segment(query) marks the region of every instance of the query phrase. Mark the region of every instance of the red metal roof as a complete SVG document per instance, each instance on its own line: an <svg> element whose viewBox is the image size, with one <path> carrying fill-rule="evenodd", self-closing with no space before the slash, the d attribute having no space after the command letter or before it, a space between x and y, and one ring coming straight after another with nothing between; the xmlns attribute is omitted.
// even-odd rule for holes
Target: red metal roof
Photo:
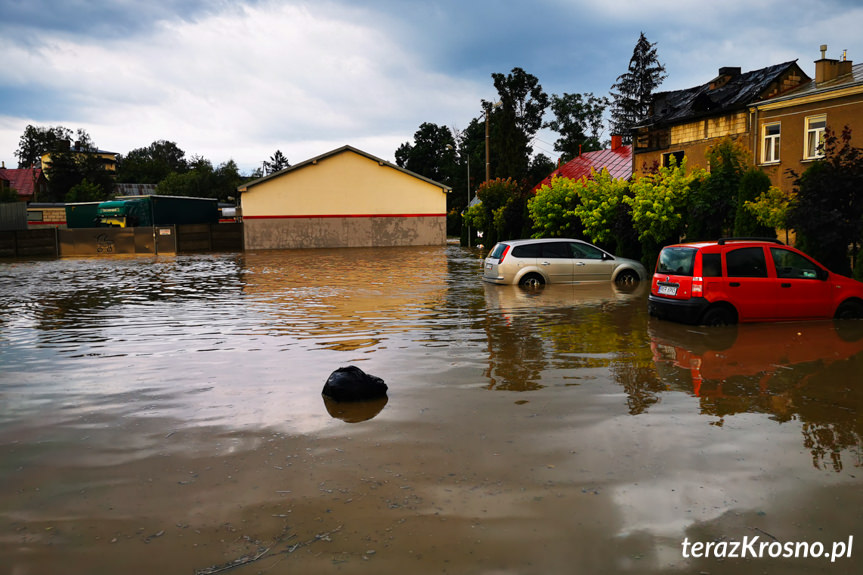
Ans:
<svg viewBox="0 0 863 575"><path fill-rule="evenodd" d="M34 188L34 184L42 178L42 170L38 168L12 169L4 168L0 168L0 177L8 181L10 186L17 191L19 197L26 200L33 197Z"/></svg>
<svg viewBox="0 0 863 575"><path fill-rule="evenodd" d="M534 193L544 185L549 185L553 177L564 177L572 179L590 178L592 169L599 173L605 167L614 179L629 179L632 175L632 145L623 145L616 148L584 153L569 162L558 168L533 188Z"/></svg>

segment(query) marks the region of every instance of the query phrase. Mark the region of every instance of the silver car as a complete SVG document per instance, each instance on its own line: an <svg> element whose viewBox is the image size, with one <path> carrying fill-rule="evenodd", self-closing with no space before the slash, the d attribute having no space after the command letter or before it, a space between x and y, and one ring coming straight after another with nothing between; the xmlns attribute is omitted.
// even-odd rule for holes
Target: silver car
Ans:
<svg viewBox="0 0 863 575"><path fill-rule="evenodd" d="M559 238L502 241L497 243L484 261L483 280L498 284L516 284L524 286L537 286L546 284L613 281L620 285L634 284L648 277L644 265L634 260L616 257L597 247L582 240Z"/></svg>

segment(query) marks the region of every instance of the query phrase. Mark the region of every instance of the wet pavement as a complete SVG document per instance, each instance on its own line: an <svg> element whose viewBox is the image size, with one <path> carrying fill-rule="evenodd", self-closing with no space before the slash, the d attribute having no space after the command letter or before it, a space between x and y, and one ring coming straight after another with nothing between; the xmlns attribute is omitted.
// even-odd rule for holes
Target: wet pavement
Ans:
<svg viewBox="0 0 863 575"><path fill-rule="evenodd" d="M535 291L482 284L480 252L452 247L253 252L238 254L0 262L0 572L13 574L158 573L514 573L860 573L863 541L853 547L862 518L863 329L858 322L812 322L705 329L655 321L647 317L645 285L625 292L608 285L549 286ZM320 393L330 371L351 364L386 380L388 398L357 406L325 402ZM792 557L785 552L798 543L826 557Z"/></svg>

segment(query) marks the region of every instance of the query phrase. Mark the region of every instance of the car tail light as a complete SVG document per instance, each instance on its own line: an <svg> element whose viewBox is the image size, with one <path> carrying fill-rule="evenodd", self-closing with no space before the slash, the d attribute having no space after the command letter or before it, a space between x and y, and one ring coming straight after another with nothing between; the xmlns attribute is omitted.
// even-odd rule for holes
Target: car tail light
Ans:
<svg viewBox="0 0 863 575"><path fill-rule="evenodd" d="M701 297L703 294L703 277L693 277L691 287L691 295L694 297Z"/></svg>
<svg viewBox="0 0 863 575"><path fill-rule="evenodd" d="M508 253L511 247L512 246L506 245L499 259L498 263L502 263L504 259Z"/></svg>

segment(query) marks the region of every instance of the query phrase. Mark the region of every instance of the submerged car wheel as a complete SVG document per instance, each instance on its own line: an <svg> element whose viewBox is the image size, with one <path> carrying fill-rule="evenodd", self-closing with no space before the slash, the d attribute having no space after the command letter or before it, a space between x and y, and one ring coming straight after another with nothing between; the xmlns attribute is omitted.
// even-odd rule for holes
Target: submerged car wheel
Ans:
<svg viewBox="0 0 863 575"><path fill-rule="evenodd" d="M530 273L521 278L519 285L523 287L539 287L544 285L545 281L543 277L539 275L534 273Z"/></svg>
<svg viewBox="0 0 863 575"><path fill-rule="evenodd" d="M737 316L733 309L725 305L717 305L706 310L699 323L706 326L721 326L732 325L737 322Z"/></svg>
<svg viewBox="0 0 863 575"><path fill-rule="evenodd" d="M615 279L615 283L620 286L632 286L636 284L640 281L639 275L633 270L626 269L620 272Z"/></svg>
<svg viewBox="0 0 863 575"><path fill-rule="evenodd" d="M837 319L863 319L863 302L855 300L849 300L844 302L838 307L834 317Z"/></svg>

